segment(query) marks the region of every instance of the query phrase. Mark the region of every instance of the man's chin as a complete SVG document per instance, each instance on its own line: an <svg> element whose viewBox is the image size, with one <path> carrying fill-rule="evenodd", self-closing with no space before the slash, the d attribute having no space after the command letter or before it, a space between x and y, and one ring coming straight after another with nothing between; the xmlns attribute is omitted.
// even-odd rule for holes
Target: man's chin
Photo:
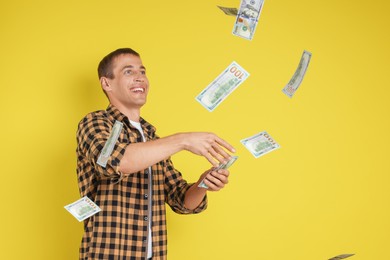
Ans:
<svg viewBox="0 0 390 260"><path fill-rule="evenodd" d="M132 104L139 107L141 107L146 104L146 99L144 100L140 100Z"/></svg>

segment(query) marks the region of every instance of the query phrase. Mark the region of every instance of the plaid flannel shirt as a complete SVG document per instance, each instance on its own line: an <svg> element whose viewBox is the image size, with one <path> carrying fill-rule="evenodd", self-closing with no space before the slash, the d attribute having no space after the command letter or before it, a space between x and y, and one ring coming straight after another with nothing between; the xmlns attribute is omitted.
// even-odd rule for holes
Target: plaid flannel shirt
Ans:
<svg viewBox="0 0 390 260"><path fill-rule="evenodd" d="M89 197L103 210L84 221L84 232L80 249L80 259L86 260L97 259L121 260L128 259L146 259L147 252L148 226L150 208L152 213L152 229L153 259L166 259L167 251L167 237L165 203L169 205L173 211L182 214L199 213L207 208L207 196L195 210L189 210L184 207L184 197L186 192L192 184L188 184L182 177L181 173L175 169L170 159L161 161L151 166L152 186L152 195L150 199L149 169L130 174L124 174L119 171L119 166L127 145L143 141L140 132L130 125L128 118L110 104L107 109L90 113L80 121L77 132L77 173L80 195ZM102 149L116 120L123 122L123 127L105 168L96 163ZM158 138L152 125L141 118L140 120L146 141Z"/></svg>

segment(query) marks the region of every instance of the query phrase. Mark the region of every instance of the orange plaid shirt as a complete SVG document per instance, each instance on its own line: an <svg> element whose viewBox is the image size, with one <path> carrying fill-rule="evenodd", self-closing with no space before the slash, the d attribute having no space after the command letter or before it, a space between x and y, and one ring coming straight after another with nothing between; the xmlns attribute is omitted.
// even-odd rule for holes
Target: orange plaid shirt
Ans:
<svg viewBox="0 0 390 260"><path fill-rule="evenodd" d="M184 197L186 192L192 184L188 184L182 177L181 173L175 169L170 159L161 161L151 166L151 175L148 168L142 171L130 174L122 174L118 169L126 148L129 144L143 141L140 132L130 125L129 119L113 106L109 105L107 109L90 113L79 122L77 133L77 173L79 189L81 197L87 196L100 207L102 211L84 221L84 232L80 249L80 259L86 260L97 259L127 260L146 259L148 240L148 222L151 212L153 255L153 259L166 259L167 253L167 240L165 202L178 214L188 214L199 213L207 208L207 196L195 210L189 210L184 207ZM123 127L118 139L105 168L96 163L116 120L123 123ZM146 141L159 138L155 133L156 129L141 117L140 121ZM150 187L152 196L148 196ZM149 177L152 176L151 187Z"/></svg>

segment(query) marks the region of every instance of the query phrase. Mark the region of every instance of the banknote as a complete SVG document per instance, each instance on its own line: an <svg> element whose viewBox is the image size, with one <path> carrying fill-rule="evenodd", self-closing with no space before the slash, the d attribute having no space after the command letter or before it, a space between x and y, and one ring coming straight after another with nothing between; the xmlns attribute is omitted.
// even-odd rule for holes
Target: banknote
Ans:
<svg viewBox="0 0 390 260"><path fill-rule="evenodd" d="M304 51L301 57L298 67L295 72L293 76L288 83L282 90L288 97L292 98L292 97L297 90L301 83L304 77L311 59L312 54L305 50Z"/></svg>
<svg viewBox="0 0 390 260"><path fill-rule="evenodd" d="M236 8L232 8L228 7L216 6L219 8L227 15L232 16L237 16L238 12L238 9Z"/></svg>
<svg viewBox="0 0 390 260"><path fill-rule="evenodd" d="M264 0L242 0L236 19L233 29L233 34L240 37L250 40L253 38L264 2Z"/></svg>
<svg viewBox="0 0 390 260"><path fill-rule="evenodd" d="M202 104L207 110L211 112L229 95L243 82L247 79L250 74L246 71L238 64L234 60L223 72L202 91L195 99Z"/></svg>
<svg viewBox="0 0 390 260"><path fill-rule="evenodd" d="M218 167L212 168L211 171L216 171L220 169L228 169L238 158L238 156L232 156L229 160L229 161L225 163L221 163ZM204 180L202 180L200 184L197 186L203 188L208 189L208 187L204 182Z"/></svg>
<svg viewBox="0 0 390 260"><path fill-rule="evenodd" d="M255 158L258 158L276 149L280 148L280 145L274 141L274 139L265 131L264 131L255 135L242 140L241 141L241 142L252 154Z"/></svg>
<svg viewBox="0 0 390 260"><path fill-rule="evenodd" d="M76 201L63 207L67 210L80 222L84 220L101 211L101 209L91 200L86 196Z"/></svg>
<svg viewBox="0 0 390 260"><path fill-rule="evenodd" d="M329 259L330 260L338 260L347 258L354 255L355 254L341 254L343 255L339 255Z"/></svg>
<svg viewBox="0 0 390 260"><path fill-rule="evenodd" d="M103 167L106 167L107 162L112 152L123 126L123 123L116 121L111 131L110 135L103 148L98 158L97 163L98 164Z"/></svg>

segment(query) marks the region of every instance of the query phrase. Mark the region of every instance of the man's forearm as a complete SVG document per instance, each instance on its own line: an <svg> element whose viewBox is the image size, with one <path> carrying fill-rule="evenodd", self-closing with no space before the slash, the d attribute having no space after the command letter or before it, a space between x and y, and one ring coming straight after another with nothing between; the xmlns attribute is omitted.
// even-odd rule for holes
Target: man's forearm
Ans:
<svg viewBox="0 0 390 260"><path fill-rule="evenodd" d="M203 200L205 195L206 195L207 190L203 188L199 188L198 185L198 183L195 183L187 190L184 201L184 204L187 209L192 210L198 207Z"/></svg>
<svg viewBox="0 0 390 260"><path fill-rule="evenodd" d="M185 147L182 134L175 134L170 136L150 141L137 143L133 143L128 145L125 152L120 164L119 169L122 173L128 174L137 172L145 169L150 166L170 157L172 155L186 148Z"/></svg>

